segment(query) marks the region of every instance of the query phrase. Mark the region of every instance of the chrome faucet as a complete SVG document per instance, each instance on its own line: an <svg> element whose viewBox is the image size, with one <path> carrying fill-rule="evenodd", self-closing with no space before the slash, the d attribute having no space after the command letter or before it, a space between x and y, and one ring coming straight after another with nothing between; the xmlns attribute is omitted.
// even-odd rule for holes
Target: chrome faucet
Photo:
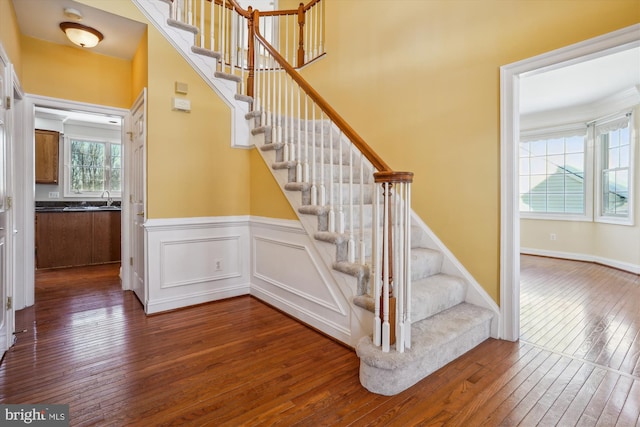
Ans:
<svg viewBox="0 0 640 427"><path fill-rule="evenodd" d="M111 206L113 202L112 197L111 199L110 192L108 190L104 190L101 196L101 198L104 198L105 192L107 195L107 206Z"/></svg>

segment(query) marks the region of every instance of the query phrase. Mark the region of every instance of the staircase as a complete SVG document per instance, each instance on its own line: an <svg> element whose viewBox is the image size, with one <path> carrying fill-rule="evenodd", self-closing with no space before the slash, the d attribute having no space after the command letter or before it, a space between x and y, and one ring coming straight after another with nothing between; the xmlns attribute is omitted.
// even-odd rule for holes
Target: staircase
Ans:
<svg viewBox="0 0 640 427"><path fill-rule="evenodd" d="M237 102L254 107L243 115L251 131L251 141L258 149L298 216L305 230L313 240L323 261L332 268L336 281L347 282L354 296L351 309L365 317L374 332L381 321L384 304L374 295L384 295L385 290L380 283L410 283L405 292L397 288L398 300L407 301L408 309L400 307L399 321L406 329L398 328L398 345L389 342L386 349L380 345L381 338L370 330L357 340L356 351L361 361L360 378L362 385L372 392L385 395L394 395L404 390L479 344L495 333L497 308L476 284L472 287L462 268L414 213L385 220L385 213L395 208L388 207L384 192L400 191L401 183L384 187L373 181L378 167L358 150L340 125L322 112L307 112L308 98L304 98L304 112L301 112L302 100L294 101L291 91L291 106L272 108L270 77L259 72L275 68L277 58L271 58L261 66L257 64L255 96L234 96ZM401 260L390 260L387 269L384 258L376 255L377 248L385 238L387 232ZM218 71L207 77L241 85L242 80L229 73ZM203 55L218 61L222 56L209 49L191 48L187 55ZM175 21L175 16L165 24L196 35L192 27ZM395 201L400 211L410 205L410 192ZM140 8L146 2L164 2L168 0L135 0ZM397 247L407 244L406 256ZM260 53L260 58L270 56L266 50ZM407 230L406 234L392 232L403 228Z"/></svg>

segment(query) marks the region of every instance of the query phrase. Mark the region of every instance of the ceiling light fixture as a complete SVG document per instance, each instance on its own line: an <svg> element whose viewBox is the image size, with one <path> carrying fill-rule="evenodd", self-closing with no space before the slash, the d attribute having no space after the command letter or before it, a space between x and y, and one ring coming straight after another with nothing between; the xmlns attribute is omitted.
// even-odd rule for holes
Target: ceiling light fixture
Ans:
<svg viewBox="0 0 640 427"><path fill-rule="evenodd" d="M75 22L60 22L60 27L70 41L75 44L82 47L89 48L95 47L104 37L102 33L95 29Z"/></svg>

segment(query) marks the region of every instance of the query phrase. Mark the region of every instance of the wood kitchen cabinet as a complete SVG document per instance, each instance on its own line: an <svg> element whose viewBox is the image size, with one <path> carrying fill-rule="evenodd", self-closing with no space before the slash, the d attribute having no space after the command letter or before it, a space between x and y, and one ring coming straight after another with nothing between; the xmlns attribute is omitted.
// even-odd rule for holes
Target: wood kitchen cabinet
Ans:
<svg viewBox="0 0 640 427"><path fill-rule="evenodd" d="M117 211L92 212L91 214L93 217L93 232L92 255L92 264L105 263L119 261L121 257L121 212Z"/></svg>
<svg viewBox="0 0 640 427"><path fill-rule="evenodd" d="M35 129L35 183L40 184L58 184L59 168L59 144L60 134L55 131L43 130Z"/></svg>
<svg viewBox="0 0 640 427"><path fill-rule="evenodd" d="M88 211L86 212L36 212L35 236L36 258L36 268L40 269L62 267L66 267L116 262L120 260L121 225L120 225L121 211L104 211L94 212Z"/></svg>

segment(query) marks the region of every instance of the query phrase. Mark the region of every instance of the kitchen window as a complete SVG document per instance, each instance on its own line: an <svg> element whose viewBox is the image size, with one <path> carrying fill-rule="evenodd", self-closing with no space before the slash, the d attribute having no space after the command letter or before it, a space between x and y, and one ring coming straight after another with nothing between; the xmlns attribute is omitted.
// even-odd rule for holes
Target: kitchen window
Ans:
<svg viewBox="0 0 640 427"><path fill-rule="evenodd" d="M122 148L120 142L116 141L70 136L65 136L65 197L100 197L105 190L109 191L111 197L121 197L122 157Z"/></svg>

